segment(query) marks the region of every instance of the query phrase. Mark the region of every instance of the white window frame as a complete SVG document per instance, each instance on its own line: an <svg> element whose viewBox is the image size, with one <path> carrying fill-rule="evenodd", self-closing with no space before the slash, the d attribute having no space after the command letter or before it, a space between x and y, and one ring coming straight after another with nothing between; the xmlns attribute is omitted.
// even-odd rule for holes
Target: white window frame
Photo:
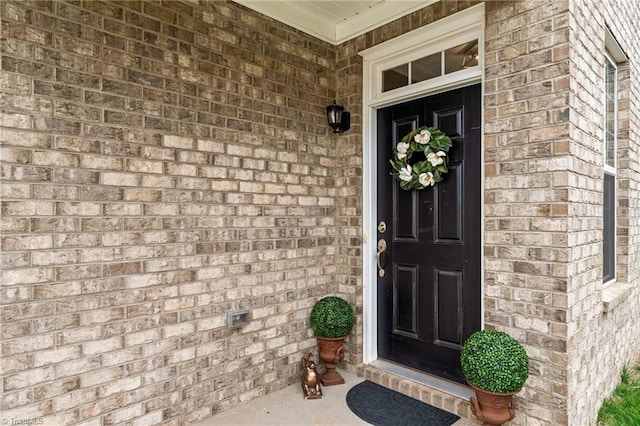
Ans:
<svg viewBox="0 0 640 426"><path fill-rule="evenodd" d="M613 213L614 217L613 234L613 266L614 270L613 277L605 281L603 276L603 284L605 288L609 287L617 282L618 259L618 241L617 237L618 219L618 194L619 192L617 174L617 156L618 134L618 64L627 60L626 56L614 37L609 28L605 28L605 45L604 54L605 62L603 68L604 79L605 85L603 93L603 104L604 108L603 121L603 213L604 216L604 174L608 174L614 177L614 209ZM607 132L607 91L606 82L607 62L611 64L615 69L614 82L614 91L613 95L614 103L614 127L613 131L614 139L614 166L607 165L607 148L606 144ZM604 246L603 248L603 274L604 276ZM604 221L603 223L603 237L604 235Z"/></svg>
<svg viewBox="0 0 640 426"><path fill-rule="evenodd" d="M606 139L607 125L606 121L607 115L606 116L607 96L606 88L605 86L604 101L605 106L604 123L604 140L605 144L603 165L604 171L616 176L617 172L617 162L615 158L615 152L617 152L617 121L618 117L617 94L618 93L617 74L618 68L617 63L609 53L608 51L605 51L605 60L611 64L615 70L614 81L614 91L613 96L615 105L614 112L614 162L614 166L607 165ZM606 61L605 63L605 74L606 72Z"/></svg>
<svg viewBox="0 0 640 426"><path fill-rule="evenodd" d="M617 274L617 197L618 192L617 173L617 115L618 111L617 102L617 66L616 62L606 50L605 52L605 63L603 68L605 76L604 101L604 110L603 119L604 123L603 130L603 142L604 146L603 153L603 218L606 207L604 204L606 185L604 185L605 176L609 175L613 177L614 181L613 197L614 201L613 210L613 235L607 236L613 239L613 253L609 253L613 258L613 276L604 282L605 287L616 282ZM613 166L607 164L608 156L608 151L607 140L609 131L607 122L609 95L606 85L606 78L608 65L612 66L614 70L613 80L614 84L612 97L614 105L613 118L613 154L614 158L613 162ZM606 255L603 247L603 276ZM604 246L604 230L606 225L603 220L603 244Z"/></svg>
<svg viewBox="0 0 640 426"><path fill-rule="evenodd" d="M414 99L445 90L467 86L482 79L484 67L484 3L483 3L387 41L358 53L363 57L364 85L364 105L377 108L392 105L402 101ZM476 39L478 40L478 52L479 58L477 66L443 75L384 92L382 91L383 85L382 72L396 66L408 63Z"/></svg>

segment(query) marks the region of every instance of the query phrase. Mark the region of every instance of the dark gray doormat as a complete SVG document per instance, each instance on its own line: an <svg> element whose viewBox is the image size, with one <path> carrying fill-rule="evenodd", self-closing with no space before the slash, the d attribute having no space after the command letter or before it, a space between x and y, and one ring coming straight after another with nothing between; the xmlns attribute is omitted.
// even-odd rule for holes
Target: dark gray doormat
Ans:
<svg viewBox="0 0 640 426"><path fill-rule="evenodd" d="M364 381L349 390L346 397L347 405L356 415L365 421L376 426L450 426L460 418L450 413L369 381Z"/></svg>

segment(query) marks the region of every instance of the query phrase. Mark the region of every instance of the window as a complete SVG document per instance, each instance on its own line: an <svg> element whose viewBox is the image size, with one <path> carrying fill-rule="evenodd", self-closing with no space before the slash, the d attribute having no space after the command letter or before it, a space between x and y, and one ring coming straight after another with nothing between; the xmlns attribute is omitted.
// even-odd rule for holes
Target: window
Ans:
<svg viewBox="0 0 640 426"><path fill-rule="evenodd" d="M479 62L479 41L476 39L422 58L387 69L382 71L382 93L391 90L424 81L444 75L470 68L478 66Z"/></svg>
<svg viewBox="0 0 640 426"><path fill-rule="evenodd" d="M611 58L606 54L605 59L605 119L604 152L603 219L603 255L604 259L603 270L603 279L605 283L614 280L616 275L615 267L616 255L615 239L616 229L616 157L616 122L617 104L616 100L617 90L617 69Z"/></svg>
<svg viewBox="0 0 640 426"><path fill-rule="evenodd" d="M617 275L617 259L618 243L616 239L617 231L617 206L619 197L618 176L618 125L618 104L619 64L626 62L626 57L608 28L605 33L605 42L606 50L604 60L604 144L603 173L603 283L615 282Z"/></svg>
<svg viewBox="0 0 640 426"><path fill-rule="evenodd" d="M363 62L364 104L374 109L396 103L401 100L413 99L446 90L481 82L484 69L483 52L485 28L485 2L480 3L406 33L392 38L360 52Z"/></svg>

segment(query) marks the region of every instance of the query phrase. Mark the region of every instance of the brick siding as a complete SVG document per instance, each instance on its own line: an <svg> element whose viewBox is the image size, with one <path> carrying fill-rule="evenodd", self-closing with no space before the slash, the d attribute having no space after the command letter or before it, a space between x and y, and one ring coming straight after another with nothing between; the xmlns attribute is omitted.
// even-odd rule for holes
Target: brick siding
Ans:
<svg viewBox="0 0 640 426"><path fill-rule="evenodd" d="M571 424L577 425L594 423L603 398L611 393L620 380L619 376L622 369L640 349L640 332L638 328L640 287L640 119L637 106L640 101L640 74L637 65L640 61L639 36L636 23L640 17L640 11L636 2L626 1L606 3L603 8L599 2L589 1L570 3L570 25L573 36L571 61L572 77L571 88L572 114L572 138L577 158L581 160L580 167L575 167L572 179L574 189L573 212L569 238L573 256L573 269L567 296L571 310L567 323L569 332L568 349L570 363L568 367L567 384L569 390L568 415ZM604 145L602 141L604 133L604 27L609 29L629 59L619 66L618 87L617 208L617 286L627 286L629 291L621 292L622 300L614 308L603 313L602 304L608 290L602 286L602 206Z"/></svg>
<svg viewBox="0 0 640 426"><path fill-rule="evenodd" d="M640 334L632 322L640 316L637 301L640 281L638 276L639 200L638 148L638 115L629 109L628 102L637 103L640 98L637 75L622 85L619 147L618 284L631 286L624 299L611 313L603 309L602 258L604 129L604 33L606 24L619 40L625 40L623 48L631 58L638 58L638 35L632 26L639 9L630 2L614 2L603 8L596 2L564 1L555 2L531 1L489 3L486 32L485 141L485 325L508 331L524 344L531 358L531 376L517 402L517 410L526 413L513 424L583 425L595 423L602 399L613 390L623 366L631 360L640 346Z"/></svg>
<svg viewBox="0 0 640 426"><path fill-rule="evenodd" d="M299 359L316 345L308 325L308 312L316 298L335 291L336 217L335 137L327 130L324 107L335 98L335 48L231 2L123 1L2 1L1 113L2 227L2 409L4 419L45 418L45 424L187 424L299 380ZM227 328L227 311L250 308L253 320L239 331Z"/></svg>
<svg viewBox="0 0 640 426"><path fill-rule="evenodd" d="M46 424L110 425L187 424L299 381L299 360L316 346L306 318L315 299L327 294L341 294L356 307L358 319L347 344L346 368L438 406L469 416L468 403L362 364L362 211L362 61L357 52L474 5L477 1L438 2L335 47L230 2L160 1L1 1L0 78L0 190L2 218L0 236L2 412L9 419L44 417ZM531 358L531 377L516 401L516 425L594 424L602 399L613 390L620 370L640 347L640 330L634 320L640 317L640 115L638 10L634 2L544 1L486 2L484 106L484 325L508 331L524 344ZM626 287L615 307L603 311L602 259L603 55L606 24L631 60L620 66L618 178L618 283ZM352 113L352 130L336 138L325 124L324 107L335 99ZM253 321L240 331L227 328L227 311L250 308Z"/></svg>

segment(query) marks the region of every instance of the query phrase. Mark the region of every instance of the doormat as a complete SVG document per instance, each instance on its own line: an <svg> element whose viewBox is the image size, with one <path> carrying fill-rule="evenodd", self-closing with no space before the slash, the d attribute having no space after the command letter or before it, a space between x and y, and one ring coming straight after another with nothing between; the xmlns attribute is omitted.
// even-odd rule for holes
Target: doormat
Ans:
<svg viewBox="0 0 640 426"><path fill-rule="evenodd" d="M365 421L376 426L395 426L399 425L406 426L449 426L459 420L458 416L427 404L367 380L351 388L348 392L346 398L347 405L356 415Z"/></svg>

